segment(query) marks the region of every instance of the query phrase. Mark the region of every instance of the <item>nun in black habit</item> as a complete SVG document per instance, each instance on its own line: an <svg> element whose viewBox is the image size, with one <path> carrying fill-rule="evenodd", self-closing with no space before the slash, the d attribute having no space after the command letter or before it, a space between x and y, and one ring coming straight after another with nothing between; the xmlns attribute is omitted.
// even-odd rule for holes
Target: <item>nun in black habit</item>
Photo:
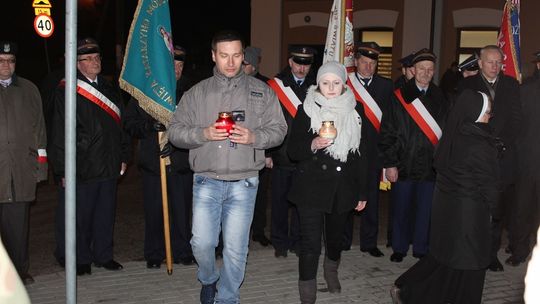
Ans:
<svg viewBox="0 0 540 304"><path fill-rule="evenodd" d="M487 95L483 93L467 90L460 95L449 115L444 132L435 153L434 164L437 174L431 218L430 252L397 279L391 293L394 303L435 304L466 304L481 303L482 294L486 269L490 262L490 210L494 205L498 194L499 169L497 157L503 144L493 134L488 122L491 115L491 103Z"/></svg>

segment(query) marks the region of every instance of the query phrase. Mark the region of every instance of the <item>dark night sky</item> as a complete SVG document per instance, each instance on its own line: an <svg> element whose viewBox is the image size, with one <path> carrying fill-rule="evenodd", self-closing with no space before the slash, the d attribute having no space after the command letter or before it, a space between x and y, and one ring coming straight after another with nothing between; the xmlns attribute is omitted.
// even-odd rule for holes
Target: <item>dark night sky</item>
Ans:
<svg viewBox="0 0 540 304"><path fill-rule="evenodd" d="M171 18L175 43L184 46L188 51L188 57L187 62L189 67L195 65L203 74L208 72L212 64L210 54L210 41L213 34L217 31L223 29L233 29L239 31L249 43L250 27L250 0L212 0L200 1L170 0ZM80 36L91 36L97 38L101 45L104 55L103 72L111 75L115 73L114 61L115 57L114 48L116 37L120 37L124 46L137 2L134 0L79 0L78 32ZM2 8L3 16L0 22L0 40L13 40L19 43L19 52L17 58L17 74L30 79L38 84L42 77L47 74L47 69L44 39L39 37L33 29L34 14L31 0L23 1L10 1L8 5ZM53 69L58 66L58 61L64 54L65 16L65 0L50 0L55 28L53 36L47 39L49 58ZM116 1L121 1L123 8L117 10ZM187 73L194 73L187 68Z"/></svg>

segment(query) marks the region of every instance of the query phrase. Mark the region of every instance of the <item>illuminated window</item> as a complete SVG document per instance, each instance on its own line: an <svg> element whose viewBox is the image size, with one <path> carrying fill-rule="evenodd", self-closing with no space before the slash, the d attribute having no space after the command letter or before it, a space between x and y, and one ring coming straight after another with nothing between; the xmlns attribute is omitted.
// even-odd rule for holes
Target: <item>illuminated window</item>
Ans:
<svg viewBox="0 0 540 304"><path fill-rule="evenodd" d="M469 29L459 29L458 34L458 41L457 58L457 62L460 63L474 53L478 54L481 48L487 45L496 45L497 43L498 29L473 29L467 28Z"/></svg>
<svg viewBox="0 0 540 304"><path fill-rule="evenodd" d="M379 56L377 73L384 77L391 78L392 74L392 55L393 37L393 33L392 29L385 29L377 28L375 29L363 29L358 31L357 36L359 41L364 42L374 41L381 47L382 51Z"/></svg>

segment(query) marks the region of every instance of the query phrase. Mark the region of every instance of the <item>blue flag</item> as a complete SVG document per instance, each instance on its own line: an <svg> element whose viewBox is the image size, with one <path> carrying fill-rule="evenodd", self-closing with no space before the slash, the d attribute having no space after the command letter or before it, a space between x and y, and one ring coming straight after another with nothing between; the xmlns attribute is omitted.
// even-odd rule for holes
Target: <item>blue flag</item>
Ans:
<svg viewBox="0 0 540 304"><path fill-rule="evenodd" d="M130 30L122 69L119 81L120 87L138 100L140 106L155 119L167 125L176 107L176 82L174 70L174 53L171 30L169 0L139 0L138 4Z"/></svg>

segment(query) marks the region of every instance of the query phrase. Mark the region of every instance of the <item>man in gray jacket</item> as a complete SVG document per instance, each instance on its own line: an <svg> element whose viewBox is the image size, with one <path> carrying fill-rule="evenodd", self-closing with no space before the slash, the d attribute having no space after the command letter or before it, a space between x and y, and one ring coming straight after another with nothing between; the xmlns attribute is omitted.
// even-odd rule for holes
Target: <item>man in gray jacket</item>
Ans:
<svg viewBox="0 0 540 304"><path fill-rule="evenodd" d="M244 56L244 45L240 36L236 32L224 31L216 34L212 41L212 58L215 63L214 75L196 85L183 96L171 121L168 133L169 141L174 145L181 148L190 149L189 162L194 173L193 198L193 220L191 245L198 265L198 278L202 285L200 297L201 303L239 303L239 289L244 277L248 249L250 225L252 220L258 184L258 172L265 164L264 150L279 145L285 136L287 127L276 96L266 84L255 78L247 76L241 69ZM232 112L235 124L230 133L214 122L220 112ZM220 231L223 235L223 267L219 272L216 267L214 250L218 243Z"/></svg>

